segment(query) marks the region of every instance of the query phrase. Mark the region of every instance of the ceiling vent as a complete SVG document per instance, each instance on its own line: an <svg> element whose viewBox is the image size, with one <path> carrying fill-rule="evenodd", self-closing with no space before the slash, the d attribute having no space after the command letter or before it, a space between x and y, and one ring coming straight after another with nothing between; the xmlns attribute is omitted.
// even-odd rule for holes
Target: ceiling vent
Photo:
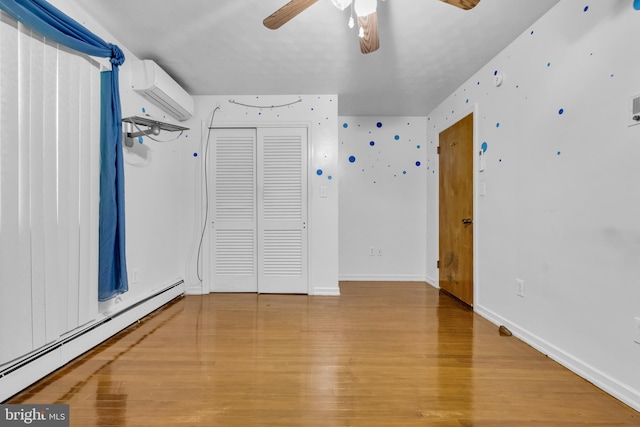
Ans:
<svg viewBox="0 0 640 427"><path fill-rule="evenodd" d="M192 97L170 76L152 60L139 60L137 61L132 61L132 68L133 72L132 85L133 90L142 95L175 118L180 121L188 120L194 113L194 102Z"/></svg>

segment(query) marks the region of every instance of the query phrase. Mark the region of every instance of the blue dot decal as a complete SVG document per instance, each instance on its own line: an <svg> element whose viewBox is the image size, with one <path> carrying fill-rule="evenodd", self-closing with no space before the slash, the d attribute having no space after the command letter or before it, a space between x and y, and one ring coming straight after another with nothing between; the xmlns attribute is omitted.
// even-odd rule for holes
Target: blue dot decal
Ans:
<svg viewBox="0 0 640 427"><path fill-rule="evenodd" d="M422 164L421 163L420 161L416 161L415 165L418 167Z"/></svg>
<svg viewBox="0 0 640 427"><path fill-rule="evenodd" d="M468 104L469 103L469 99L466 99L465 103Z"/></svg>
<svg viewBox="0 0 640 427"><path fill-rule="evenodd" d="M558 112L559 115L562 115L564 113L564 109L562 108L560 108Z"/></svg>
<svg viewBox="0 0 640 427"><path fill-rule="evenodd" d="M321 176L323 173L322 169L318 169L316 172L318 176Z"/></svg>
<svg viewBox="0 0 640 427"><path fill-rule="evenodd" d="M416 148L419 149L422 147L419 145L418 144Z"/></svg>
<svg viewBox="0 0 640 427"><path fill-rule="evenodd" d="M143 137L141 136L138 137L138 142L141 144L143 144Z"/></svg>
<svg viewBox="0 0 640 427"><path fill-rule="evenodd" d="M496 128L499 128L500 127L500 123L498 121L496 124Z"/></svg>
<svg viewBox="0 0 640 427"><path fill-rule="evenodd" d="M561 151L558 151L557 154L559 157L561 155Z"/></svg>
<svg viewBox="0 0 640 427"><path fill-rule="evenodd" d="M486 141L482 143L481 148L483 152L486 152L488 148L488 145Z"/></svg>
<svg viewBox="0 0 640 427"><path fill-rule="evenodd" d="M141 110L143 113L146 113L146 110L143 106Z"/></svg>
<svg viewBox="0 0 640 427"><path fill-rule="evenodd" d="M549 61L547 64L547 67L550 67L551 65L551 64Z"/></svg>
<svg viewBox="0 0 640 427"><path fill-rule="evenodd" d="M585 6L583 10L585 12L587 12L589 8L589 6Z"/></svg>
<svg viewBox="0 0 640 427"><path fill-rule="evenodd" d="M407 174L406 170L402 172L404 176L405 175Z"/></svg>
<svg viewBox="0 0 640 427"><path fill-rule="evenodd" d="M195 157L199 156L198 155L197 151L196 153L193 153L194 158Z"/></svg>
<svg viewBox="0 0 640 427"><path fill-rule="evenodd" d="M494 71L493 75L496 76L497 76L498 72L498 70L494 70Z"/></svg>
<svg viewBox="0 0 640 427"><path fill-rule="evenodd" d="M397 142L400 138L400 136L399 135L395 135L394 138Z"/></svg>
<svg viewBox="0 0 640 427"><path fill-rule="evenodd" d="M376 145L375 144L375 142L374 141L370 141L369 145L372 146Z"/></svg>
<svg viewBox="0 0 640 427"><path fill-rule="evenodd" d="M327 178L328 180L332 180L333 178L330 174Z"/></svg>
<svg viewBox="0 0 640 427"><path fill-rule="evenodd" d="M348 124L347 123L343 123L343 128L348 128Z"/></svg>
<svg viewBox="0 0 640 427"><path fill-rule="evenodd" d="M354 163L356 160L355 156L350 156L349 159L348 159L350 163Z"/></svg>
<svg viewBox="0 0 640 427"><path fill-rule="evenodd" d="M382 126L382 123L381 122L377 122L376 126L379 128L383 127Z"/></svg>

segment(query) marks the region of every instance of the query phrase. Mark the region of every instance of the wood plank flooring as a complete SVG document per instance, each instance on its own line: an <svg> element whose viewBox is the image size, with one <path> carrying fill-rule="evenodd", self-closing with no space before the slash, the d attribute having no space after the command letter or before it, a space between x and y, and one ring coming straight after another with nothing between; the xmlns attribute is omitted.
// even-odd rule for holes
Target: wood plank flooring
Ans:
<svg viewBox="0 0 640 427"><path fill-rule="evenodd" d="M72 426L558 426L640 426L640 414L513 337L499 336L497 328L458 302L427 285L412 283L368 283L342 282L340 297L316 297L281 295L223 294L183 297L157 311L5 403L68 403Z"/></svg>

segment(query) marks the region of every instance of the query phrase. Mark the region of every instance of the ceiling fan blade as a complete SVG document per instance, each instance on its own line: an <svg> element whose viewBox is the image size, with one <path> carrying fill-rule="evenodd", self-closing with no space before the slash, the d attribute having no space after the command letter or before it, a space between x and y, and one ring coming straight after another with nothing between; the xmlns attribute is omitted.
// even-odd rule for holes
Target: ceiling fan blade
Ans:
<svg viewBox="0 0 640 427"><path fill-rule="evenodd" d="M279 28L286 23L299 14L318 1L319 0L291 0L271 15L263 20L264 27L274 30Z"/></svg>
<svg viewBox="0 0 640 427"><path fill-rule="evenodd" d="M469 10L475 7L480 1L481 0L440 0L442 1L465 10Z"/></svg>
<svg viewBox="0 0 640 427"><path fill-rule="evenodd" d="M358 17L358 26L363 29L364 35L360 39L360 48L362 53L365 54L376 51L379 47L378 27L377 12L374 12L368 15Z"/></svg>

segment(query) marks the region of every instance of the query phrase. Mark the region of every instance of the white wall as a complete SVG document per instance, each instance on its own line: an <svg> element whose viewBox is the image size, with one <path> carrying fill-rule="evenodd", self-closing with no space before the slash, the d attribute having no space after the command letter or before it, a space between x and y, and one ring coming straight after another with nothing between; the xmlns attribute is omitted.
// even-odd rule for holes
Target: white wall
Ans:
<svg viewBox="0 0 640 427"><path fill-rule="evenodd" d="M250 127L264 125L291 125L308 126L310 139L309 162L308 234L309 242L309 293L317 295L335 295L339 294L338 281L338 184L337 180L338 122L337 110L338 98L334 95L281 95L277 96L195 96L196 115L186 123L192 127L191 136L180 147L179 157L182 164L181 201L183 211L180 217L181 245L188 293L200 293L205 292L196 273L198 246L202 229L205 202L202 196L203 164L206 142L203 138L208 133L206 128L211 122L211 113L218 107L213 122L214 126L229 125ZM263 106L264 108L247 107L228 102L232 99L239 103L256 106ZM320 197L320 187L327 187L327 198ZM203 264L200 264L200 277L204 276ZM273 108L269 107L292 103L292 105Z"/></svg>
<svg viewBox="0 0 640 427"><path fill-rule="evenodd" d="M640 317L640 206L637 185L640 180L640 127L630 127L630 97L640 93L640 59L636 45L640 35L640 12L633 10L631 1L590 2L564 0L446 99L428 118L428 165L434 173L428 174L428 276L437 278L438 194L438 133L459 119L463 110L476 108L476 152L487 142L486 170L475 174L476 183L486 184L486 196L477 197L475 231L477 241L476 266L476 310L498 324L506 324L517 335L627 403L640 410L640 344L634 343L634 317ZM516 278L525 280L525 298L516 296ZM493 85L495 72L506 75L502 87Z"/></svg>
<svg viewBox="0 0 640 427"><path fill-rule="evenodd" d="M426 273L425 263L426 255L426 178L427 173L426 156L426 117L340 117L339 133L340 215L339 251L340 255L340 280L399 280L424 281Z"/></svg>

